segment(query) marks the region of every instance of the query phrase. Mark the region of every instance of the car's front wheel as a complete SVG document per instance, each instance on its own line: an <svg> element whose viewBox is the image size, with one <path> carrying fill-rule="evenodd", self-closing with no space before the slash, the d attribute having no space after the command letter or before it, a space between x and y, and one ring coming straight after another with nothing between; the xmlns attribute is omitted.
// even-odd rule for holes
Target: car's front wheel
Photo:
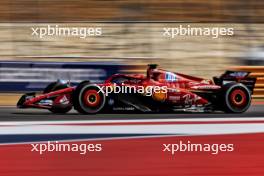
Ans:
<svg viewBox="0 0 264 176"><path fill-rule="evenodd" d="M86 114L95 114L101 112L105 105L106 98L103 92L101 92L99 87L98 86L94 84L90 84L89 82L82 82L84 83L80 83L76 88L73 95L73 101L74 107L79 113Z"/></svg>

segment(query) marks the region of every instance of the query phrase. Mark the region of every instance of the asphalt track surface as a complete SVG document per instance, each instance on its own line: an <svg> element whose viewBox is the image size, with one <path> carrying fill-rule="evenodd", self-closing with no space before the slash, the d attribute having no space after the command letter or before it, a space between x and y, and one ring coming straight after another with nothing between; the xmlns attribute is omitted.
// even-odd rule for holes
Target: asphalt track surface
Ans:
<svg viewBox="0 0 264 176"><path fill-rule="evenodd" d="M121 120L145 119L179 119L190 118L188 119L197 118L230 118L232 117L243 118L264 117L264 105L254 105L249 108L247 112L240 114L228 114L220 112L212 113L197 113L183 112L179 112L172 114L133 114L108 114L86 115L82 115L73 110L66 114L53 114L46 110L32 109L18 109L14 107L0 107L0 121L50 121L57 120L55 121L64 120Z"/></svg>

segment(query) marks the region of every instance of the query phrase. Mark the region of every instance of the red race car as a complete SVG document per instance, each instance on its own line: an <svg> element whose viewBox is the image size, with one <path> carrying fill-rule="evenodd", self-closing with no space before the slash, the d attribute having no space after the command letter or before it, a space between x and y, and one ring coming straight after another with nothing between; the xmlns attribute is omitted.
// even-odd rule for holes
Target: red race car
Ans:
<svg viewBox="0 0 264 176"><path fill-rule="evenodd" d="M215 77L211 80L204 79L183 74L158 69L156 64L150 64L147 69L146 74L115 74L109 77L104 83L96 84L89 81L83 81L77 86L72 86L68 83L60 80L50 84L45 88L42 94L38 95L35 93L27 93L21 97L17 104L17 108L38 108L47 109L54 113L65 113L71 110L72 107L80 113L85 114L107 113L114 112L174 112L179 111L206 112L221 111L231 113L241 113L246 111L249 107L251 103L251 98L256 80L257 79L249 77L249 72L231 71L227 71L219 77Z"/></svg>

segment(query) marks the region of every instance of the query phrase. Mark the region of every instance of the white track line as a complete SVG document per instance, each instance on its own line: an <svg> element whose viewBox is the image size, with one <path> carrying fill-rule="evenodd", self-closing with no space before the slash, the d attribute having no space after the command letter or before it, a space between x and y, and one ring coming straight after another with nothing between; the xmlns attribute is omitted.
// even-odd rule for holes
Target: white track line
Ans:
<svg viewBox="0 0 264 176"><path fill-rule="evenodd" d="M0 135L10 135L47 134L167 134L190 135L208 135L231 134L261 133L264 133L264 123L252 123L248 124L182 124L160 125L115 125L107 126L103 125L93 126L87 126L65 125L43 125L21 126L12 126L0 127Z"/></svg>
<svg viewBox="0 0 264 176"><path fill-rule="evenodd" d="M1 127L1 126L20 125L47 125L66 124L64 125L71 124L98 124L105 123L109 124L114 123L112 124L119 123L133 123L137 122L141 123L156 122L202 122L225 122L232 121L236 122L244 121L242 122L257 121L264 121L264 117L251 117L231 118L225 117L227 118L200 118L172 119L145 119L125 120L78 120L74 120L64 121L66 120L60 121L16 121L0 122L0 129Z"/></svg>

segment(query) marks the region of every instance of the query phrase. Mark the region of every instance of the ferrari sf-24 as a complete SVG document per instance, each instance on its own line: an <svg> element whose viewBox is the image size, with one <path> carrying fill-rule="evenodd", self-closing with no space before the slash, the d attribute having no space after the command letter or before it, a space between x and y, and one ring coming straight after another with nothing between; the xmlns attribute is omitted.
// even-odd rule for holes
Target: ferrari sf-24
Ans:
<svg viewBox="0 0 264 176"><path fill-rule="evenodd" d="M157 64L150 64L146 70L146 74L115 74L111 76L102 83L94 83L87 80L80 83L76 86L71 86L69 82L60 80L50 83L41 94L33 93L27 93L20 98L17 104L17 108L37 108L46 109L54 113L67 113L73 108L77 111L82 114L113 113L121 112L132 113L140 113L185 112L212 112L216 111L230 113L243 113L250 107L253 90L255 85L256 79L249 76L249 72L237 71L227 71L220 76L209 80L180 73L172 72L157 68ZM122 90L130 90L130 92L124 91Z"/></svg>

